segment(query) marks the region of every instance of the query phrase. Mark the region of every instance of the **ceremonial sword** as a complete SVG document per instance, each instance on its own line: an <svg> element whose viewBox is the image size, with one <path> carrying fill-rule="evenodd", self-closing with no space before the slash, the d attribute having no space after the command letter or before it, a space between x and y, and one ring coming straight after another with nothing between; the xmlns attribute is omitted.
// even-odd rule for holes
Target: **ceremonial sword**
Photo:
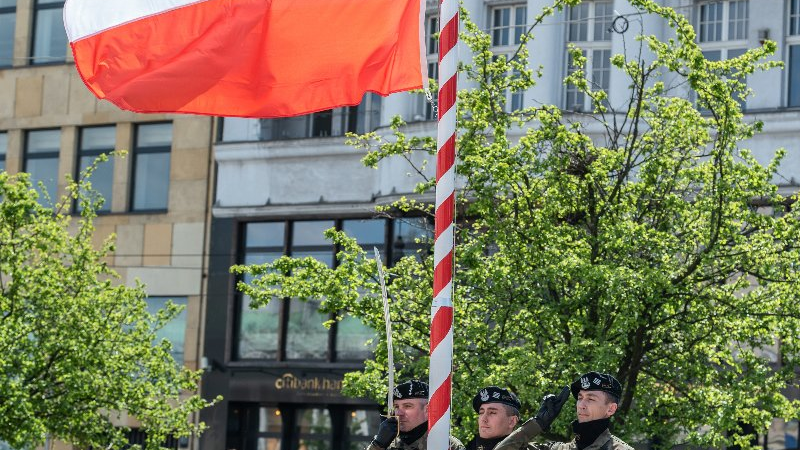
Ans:
<svg viewBox="0 0 800 450"><path fill-rule="evenodd" d="M391 323L387 291L385 281L383 270L383 265L378 248L374 246L375 261L376 261L378 276L381 288L386 328L387 351L388 361L388 388L387 403L388 411L387 416L394 416L393 405L393 395L395 383L394 378L394 365L393 356L392 333Z"/></svg>

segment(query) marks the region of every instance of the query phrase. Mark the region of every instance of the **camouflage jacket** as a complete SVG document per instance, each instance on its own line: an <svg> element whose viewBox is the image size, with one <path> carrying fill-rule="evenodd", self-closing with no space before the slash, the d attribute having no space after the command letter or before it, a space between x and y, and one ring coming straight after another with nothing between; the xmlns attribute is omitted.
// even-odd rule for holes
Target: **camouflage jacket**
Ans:
<svg viewBox="0 0 800 450"><path fill-rule="evenodd" d="M368 446L366 450L427 450L427 432L422 437L410 444L406 444L397 437L387 449L383 449L372 443ZM465 450L464 445L457 439L451 436L449 448L451 450Z"/></svg>
<svg viewBox="0 0 800 450"><path fill-rule="evenodd" d="M574 440L570 442L536 442L531 440L542 432L541 428L535 420L531 419L524 423L524 424L496 446L494 450L519 450L523 449L544 450L577 450L577 446ZM630 446L618 438L612 435L607 428L594 442L583 450L634 450Z"/></svg>

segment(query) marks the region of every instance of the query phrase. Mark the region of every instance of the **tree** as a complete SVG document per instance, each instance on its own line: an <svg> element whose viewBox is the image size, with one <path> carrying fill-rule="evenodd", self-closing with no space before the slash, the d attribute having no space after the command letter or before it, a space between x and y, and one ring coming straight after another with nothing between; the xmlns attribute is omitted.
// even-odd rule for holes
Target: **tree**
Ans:
<svg viewBox="0 0 800 450"><path fill-rule="evenodd" d="M168 436L181 437L199 431L204 427L189 422L189 415L210 404L190 392L196 391L199 373L180 367L171 356L169 341L156 342L156 332L181 310L173 304L153 315L148 314L144 286L128 287L119 284L117 274L107 265L106 258L114 252L113 238L109 237L98 250L93 247L93 222L101 199L94 195L87 180L69 183L68 194L52 207L46 192L41 202L26 173L12 175L0 170L0 337L0 438L15 448L31 448L44 443L46 439L55 439L83 447L120 448L126 444L123 428L116 428L112 422L123 413L137 417L148 434L147 448L158 448ZM64 214L74 200L80 203L80 218Z"/></svg>
<svg viewBox="0 0 800 450"><path fill-rule="evenodd" d="M473 51L473 63L461 67L474 87L459 92L458 173L466 183L460 195L463 214L456 240L453 412L463 438L476 430L469 400L477 389L490 383L508 387L520 394L525 415L534 415L540 399L589 369L611 372L625 385L615 422L615 434L663 448L680 442L705 446L750 445L751 432L764 432L774 417L798 417L800 403L781 394L786 387L797 385L800 350L799 215L790 205L798 199L781 196L774 181L784 150L762 166L743 145L763 128L760 122L745 123L739 102L750 93L744 81L748 74L779 65L767 59L776 49L772 41L728 61L710 62L702 56L689 21L679 13L648 0L629 0L641 15L656 15L668 23L675 37L663 42L641 30L635 38L624 33L626 53L611 56L611 65L629 79L629 99L622 105L611 105L605 92L587 79L580 49L570 49L576 69L565 80L593 101L591 114L569 113L549 104L507 112L506 94L528 88L547 72L528 68L527 43L544 18L580 0L559 0L536 17L513 58L492 55L490 38L464 16L462 38ZM327 235L341 248L336 269L313 260L282 258L271 264L235 268L259 277L239 287L262 306L274 296L324 298L323 309L358 316L384 339L374 264L347 236L330 230ZM423 253L389 268L395 347L401 374L426 378L432 274L432 256ZM351 138L354 145L367 151L365 162L373 167L383 158L402 157L416 151L434 152L432 139L406 138L397 119L388 138L374 133ZM385 348L379 344L375 360L344 380L350 393L381 399L386 368ZM404 199L381 213L430 212L430 207ZM552 428L553 437L568 438L569 406ZM773 363L765 350L780 345L779 360ZM433 183L421 183L418 192L429 192Z"/></svg>

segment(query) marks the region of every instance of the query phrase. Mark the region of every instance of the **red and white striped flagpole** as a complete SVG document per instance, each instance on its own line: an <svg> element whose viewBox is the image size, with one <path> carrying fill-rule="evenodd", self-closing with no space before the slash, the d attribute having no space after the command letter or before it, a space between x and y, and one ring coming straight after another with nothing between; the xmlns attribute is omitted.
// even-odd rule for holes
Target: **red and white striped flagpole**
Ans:
<svg viewBox="0 0 800 450"><path fill-rule="evenodd" d="M457 58L456 45L458 40L459 18L459 0L440 0L439 88L438 103L438 145L436 169L437 173L435 216L434 277L430 346L431 350L429 376L430 395L429 410L429 431L427 446L428 450L447 450L449 446L451 407L452 360L453 350L453 308L452 299L453 287L455 184L457 71Z"/></svg>

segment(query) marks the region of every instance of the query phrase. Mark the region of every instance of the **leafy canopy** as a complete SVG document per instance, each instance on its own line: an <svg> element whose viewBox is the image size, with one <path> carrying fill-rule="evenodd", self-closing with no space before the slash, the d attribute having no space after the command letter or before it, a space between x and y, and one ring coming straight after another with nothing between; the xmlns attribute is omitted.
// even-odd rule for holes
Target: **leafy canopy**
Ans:
<svg viewBox="0 0 800 450"><path fill-rule="evenodd" d="M200 431L204 426L189 423L189 415L210 404L190 392L196 391L200 373L181 368L171 356L169 341L156 342L156 332L181 311L174 303L154 315L148 313L144 286L128 287L119 284L118 276L105 262L114 250L113 237L109 237L98 250L93 247L94 219L101 200L86 180L68 183L68 194L52 207L46 192L41 203L25 172L14 176L0 170L0 439L15 448L31 448L43 444L48 437L83 447L122 448L126 443L124 429L113 426L124 412L137 418L148 434L147 448L158 448L168 435L179 437ZM80 218L64 214L74 199L81 205ZM88 176L94 169L92 165L84 175Z"/></svg>
<svg viewBox="0 0 800 450"><path fill-rule="evenodd" d="M539 77L558 74L558 68L528 68L528 46L535 28L549 16L580 1L559 0L536 16L515 55L493 55L490 38L462 13L462 39L472 51L473 61L460 69L470 82L458 95L458 173L465 185L460 194L462 215L456 240L453 408L456 435L468 439L476 429L470 398L485 385L508 386L520 395L524 415L534 415L541 398L591 369L613 373L625 387L614 425L615 433L635 442L647 441L660 448L682 443L717 447L734 444L749 446L752 432L764 432L774 417L792 418L800 415L800 402L785 398L783 390L798 383L796 368L800 360L800 272L800 221L797 212L775 183L783 150L777 150L772 161L762 166L744 145L763 125L743 119L740 102L750 94L744 79L749 73L778 66L767 58L776 50L773 41L727 61L713 62L704 59L689 21L676 11L647 0L629 0L639 13L627 16L631 27L622 36L626 53L611 55L612 69L628 78L626 101L616 105L584 72L585 58L577 47L570 50L576 69L564 80L588 98L593 110L588 113L567 112L552 104L509 110L506 94L531 88ZM331 229L327 234L340 248L335 269L312 259L282 258L271 264L234 268L259 277L240 287L258 306L278 297L323 298L322 309L358 317L377 331L378 351L361 372L347 374L346 385L352 395L369 395L379 401L385 389L386 359L379 292L374 264L353 240ZM388 268L395 347L400 376L427 377L432 255L420 254ZM366 163L374 166L385 158L408 157L415 152L436 152L433 139L406 137L397 118L391 137L372 133L350 138L355 147L367 150ZM662 42L642 28L646 15L659 17L670 26L672 37ZM574 414L568 405L552 428L551 437L568 438ZM382 213L430 212L430 207L404 199ZM418 192L431 192L434 181L421 182Z"/></svg>

